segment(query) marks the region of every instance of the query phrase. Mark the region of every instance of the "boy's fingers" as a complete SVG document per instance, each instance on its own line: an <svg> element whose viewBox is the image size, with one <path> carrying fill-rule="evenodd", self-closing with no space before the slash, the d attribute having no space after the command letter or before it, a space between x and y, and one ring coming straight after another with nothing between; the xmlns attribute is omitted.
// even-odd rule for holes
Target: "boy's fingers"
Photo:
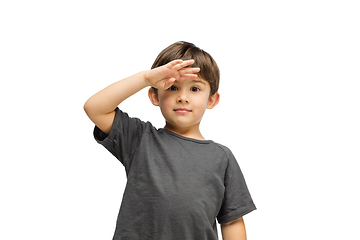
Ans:
<svg viewBox="0 0 360 240"><path fill-rule="evenodd" d="M195 74L184 74L186 75L181 75L179 80L181 81L192 80L197 78L198 76Z"/></svg>
<svg viewBox="0 0 360 240"><path fill-rule="evenodd" d="M182 63L182 64L186 66L191 65L195 62L193 59L189 59L191 60L187 60Z"/></svg>
<svg viewBox="0 0 360 240"><path fill-rule="evenodd" d="M200 71L200 68L185 68L179 71L180 76L181 75L190 74L196 73Z"/></svg>
<svg viewBox="0 0 360 240"><path fill-rule="evenodd" d="M183 63L183 60L179 59L175 60L172 61L168 63L170 64L170 65L174 67L179 64Z"/></svg>
<svg viewBox="0 0 360 240"><path fill-rule="evenodd" d="M194 62L194 60L190 59L192 60L187 60L180 63L175 66L174 67L175 70L181 70L179 69L184 68L188 66L193 64Z"/></svg>

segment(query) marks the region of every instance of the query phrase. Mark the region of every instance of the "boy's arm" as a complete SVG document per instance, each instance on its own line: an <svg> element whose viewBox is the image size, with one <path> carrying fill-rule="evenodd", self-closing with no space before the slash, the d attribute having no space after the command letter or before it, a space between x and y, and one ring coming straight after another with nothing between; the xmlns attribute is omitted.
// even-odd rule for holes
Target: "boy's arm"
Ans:
<svg viewBox="0 0 360 240"><path fill-rule="evenodd" d="M84 109L88 116L95 124L98 127L107 134L110 132L114 118L116 107L123 101L129 97L147 86L151 86L156 88L165 89L169 88L175 80L189 80L194 79L198 76L194 73L200 72L200 68L184 68L194 63L193 60L184 61L182 60L175 60L165 65L151 70L140 72L132 76L119 81L105 88L88 99L84 106Z"/></svg>
<svg viewBox="0 0 360 240"><path fill-rule="evenodd" d="M94 122L94 124L107 134L110 132L115 114L115 110L118 105L127 98L140 90L146 86L144 79L145 72L141 72L132 76L114 83L97 93L87 100L84 106L84 109L89 118Z"/></svg>
<svg viewBox="0 0 360 240"><path fill-rule="evenodd" d="M240 218L225 224L221 224L221 229L223 240L245 240L247 239L246 234L245 224L244 223L243 218Z"/></svg>

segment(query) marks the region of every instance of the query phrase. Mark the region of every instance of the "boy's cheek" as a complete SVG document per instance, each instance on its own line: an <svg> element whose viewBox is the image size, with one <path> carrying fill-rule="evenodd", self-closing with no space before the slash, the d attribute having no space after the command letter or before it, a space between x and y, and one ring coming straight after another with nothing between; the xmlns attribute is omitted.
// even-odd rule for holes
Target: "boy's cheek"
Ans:
<svg viewBox="0 0 360 240"><path fill-rule="evenodd" d="M159 102L161 107L167 107L171 105L171 98L168 96L161 96L163 97L159 97Z"/></svg>

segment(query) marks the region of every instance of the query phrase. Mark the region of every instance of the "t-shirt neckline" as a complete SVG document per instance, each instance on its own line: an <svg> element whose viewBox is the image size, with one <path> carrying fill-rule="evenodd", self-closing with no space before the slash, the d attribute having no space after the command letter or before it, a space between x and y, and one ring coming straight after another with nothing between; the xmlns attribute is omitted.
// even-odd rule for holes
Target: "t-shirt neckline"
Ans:
<svg viewBox="0 0 360 240"><path fill-rule="evenodd" d="M192 138L186 137L171 131L171 130L166 129L162 128L158 130L163 130L168 133L183 140L189 141L202 144L206 144L213 143L213 141L211 140L200 140Z"/></svg>

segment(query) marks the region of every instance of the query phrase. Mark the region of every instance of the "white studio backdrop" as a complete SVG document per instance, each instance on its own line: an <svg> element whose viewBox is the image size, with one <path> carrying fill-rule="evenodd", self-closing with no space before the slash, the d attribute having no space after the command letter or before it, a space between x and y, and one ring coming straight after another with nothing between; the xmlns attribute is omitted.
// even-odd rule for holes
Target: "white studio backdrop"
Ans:
<svg viewBox="0 0 360 240"><path fill-rule="evenodd" d="M0 2L0 33L1 122L0 180L1 184L0 213L0 239L76 240L80 239L95 240L112 238L126 178L122 165L103 148L94 141L92 135L93 125L84 112L83 105L90 96L113 82L143 70L149 69L160 51L174 42L183 40L192 42L210 53L217 61L221 71L220 104L205 114L201 127L204 136L229 147L237 158L258 209L244 217L249 239L275 239L279 240L300 239L360 239L357 217L360 213L359 203L360 117L359 107L360 25L358 1L341 0L335 1L158 1L13 1ZM131 115L163 128L164 121L158 108L152 106L144 89L123 103L121 107Z"/></svg>

